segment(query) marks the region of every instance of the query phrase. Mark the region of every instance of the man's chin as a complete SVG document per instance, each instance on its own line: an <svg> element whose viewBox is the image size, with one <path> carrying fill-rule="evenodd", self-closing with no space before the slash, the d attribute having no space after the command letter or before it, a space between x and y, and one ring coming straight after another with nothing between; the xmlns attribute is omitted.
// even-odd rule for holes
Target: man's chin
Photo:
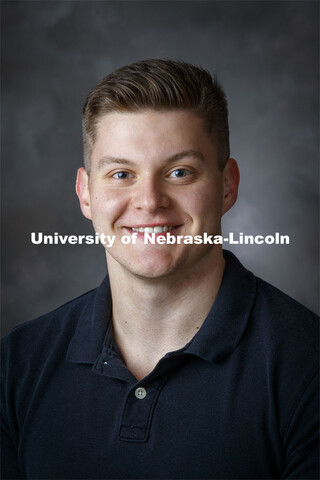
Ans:
<svg viewBox="0 0 320 480"><path fill-rule="evenodd" d="M159 265L155 266L155 265L150 266L146 265L140 265L136 266L130 265L132 266L125 266L126 270L134 276L141 279L149 280L153 280L166 278L172 274L173 274L176 269L174 266L164 265Z"/></svg>
<svg viewBox="0 0 320 480"><path fill-rule="evenodd" d="M108 261L108 257L107 255L108 268L111 267L112 270L112 265L115 261L118 266L122 269L128 274L140 279L151 280L162 279L174 274L174 272L179 270L177 263L168 258L160 260L159 258L147 258L131 259L126 261L123 259L116 258L114 257Z"/></svg>

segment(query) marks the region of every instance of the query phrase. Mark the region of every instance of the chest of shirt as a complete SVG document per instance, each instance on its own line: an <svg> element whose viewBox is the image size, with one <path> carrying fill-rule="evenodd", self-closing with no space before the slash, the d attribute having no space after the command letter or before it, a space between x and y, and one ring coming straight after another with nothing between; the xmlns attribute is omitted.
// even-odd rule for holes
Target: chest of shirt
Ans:
<svg viewBox="0 0 320 480"><path fill-rule="evenodd" d="M26 403L26 409L19 420L21 433L19 441L20 465L28 478L250 478L276 478L282 463L276 403L267 401L270 385L265 384L267 376L259 374L259 367L250 370L234 358L236 369L223 364L214 364L190 355L166 362L140 383L135 380L117 358L104 352L95 365L66 363L43 377Z"/></svg>

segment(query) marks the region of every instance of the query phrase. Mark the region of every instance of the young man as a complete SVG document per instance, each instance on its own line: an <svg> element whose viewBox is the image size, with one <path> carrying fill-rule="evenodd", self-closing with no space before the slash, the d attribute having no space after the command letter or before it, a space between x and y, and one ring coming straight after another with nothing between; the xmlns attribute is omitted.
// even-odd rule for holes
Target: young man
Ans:
<svg viewBox="0 0 320 480"><path fill-rule="evenodd" d="M16 328L3 342L3 478L162 479L318 478L317 423L317 319L310 311L247 271L231 253L223 252L220 244L178 242L178 238L212 238L221 233L221 217L236 202L239 177L236 161L230 157L226 98L220 86L206 71L188 64L164 60L149 60L127 66L107 76L88 97L83 112L85 168L79 169L76 188L83 214L92 221L96 232L114 238L113 247L105 246L109 274L100 287L38 319ZM156 238L155 243L145 241L148 234Z"/></svg>

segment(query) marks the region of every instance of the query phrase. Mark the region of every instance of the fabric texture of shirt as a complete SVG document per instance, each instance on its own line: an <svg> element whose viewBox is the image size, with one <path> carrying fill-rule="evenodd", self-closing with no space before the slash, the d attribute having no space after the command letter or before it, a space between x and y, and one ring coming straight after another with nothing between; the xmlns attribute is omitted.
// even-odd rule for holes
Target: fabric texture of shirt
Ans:
<svg viewBox="0 0 320 480"><path fill-rule="evenodd" d="M245 269L232 253L225 251L226 265L221 288L209 314L198 332L185 347L165 355L150 374L138 381L127 368L112 337L111 314L111 296L108 276L98 288L33 321L18 326L2 340L2 456L2 478L53 479L259 479L284 478L297 479L318 478L318 401L317 397L318 363L318 318L307 309Z"/></svg>

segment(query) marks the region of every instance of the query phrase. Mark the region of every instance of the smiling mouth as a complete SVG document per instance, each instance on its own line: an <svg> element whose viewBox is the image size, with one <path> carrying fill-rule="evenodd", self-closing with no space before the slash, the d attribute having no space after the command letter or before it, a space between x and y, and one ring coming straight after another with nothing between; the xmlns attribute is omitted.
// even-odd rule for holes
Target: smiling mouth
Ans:
<svg viewBox="0 0 320 480"><path fill-rule="evenodd" d="M174 226L164 225L156 225L158 226L150 227L151 226L145 227L129 227L133 232L142 233L164 233L173 231L181 225Z"/></svg>

